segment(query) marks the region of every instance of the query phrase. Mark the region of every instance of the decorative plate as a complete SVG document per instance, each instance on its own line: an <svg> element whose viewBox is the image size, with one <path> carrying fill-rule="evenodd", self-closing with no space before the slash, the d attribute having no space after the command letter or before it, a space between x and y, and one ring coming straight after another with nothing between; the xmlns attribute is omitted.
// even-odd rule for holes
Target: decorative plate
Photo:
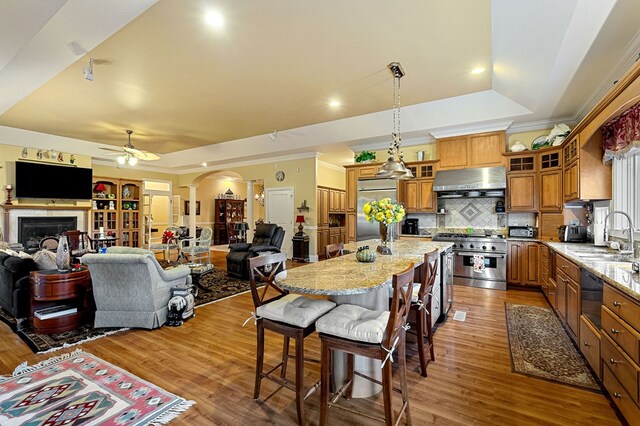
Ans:
<svg viewBox="0 0 640 426"><path fill-rule="evenodd" d="M282 182L285 178L285 173L282 171L277 171L275 175L275 177L278 182Z"/></svg>

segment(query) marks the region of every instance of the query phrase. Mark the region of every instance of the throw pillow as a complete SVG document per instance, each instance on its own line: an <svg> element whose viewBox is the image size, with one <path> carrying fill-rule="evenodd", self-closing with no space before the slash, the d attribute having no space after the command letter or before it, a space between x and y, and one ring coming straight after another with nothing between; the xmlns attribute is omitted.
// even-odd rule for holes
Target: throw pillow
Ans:
<svg viewBox="0 0 640 426"><path fill-rule="evenodd" d="M23 251L20 251L18 254L19 257L23 259L33 259L32 255L29 254Z"/></svg>
<svg viewBox="0 0 640 426"><path fill-rule="evenodd" d="M8 249L10 247L8 243L4 241L0 241L0 249Z"/></svg>
<svg viewBox="0 0 640 426"><path fill-rule="evenodd" d="M44 270L57 269L56 258L56 253L48 250L42 250L37 252L33 255L33 259L40 270Z"/></svg>

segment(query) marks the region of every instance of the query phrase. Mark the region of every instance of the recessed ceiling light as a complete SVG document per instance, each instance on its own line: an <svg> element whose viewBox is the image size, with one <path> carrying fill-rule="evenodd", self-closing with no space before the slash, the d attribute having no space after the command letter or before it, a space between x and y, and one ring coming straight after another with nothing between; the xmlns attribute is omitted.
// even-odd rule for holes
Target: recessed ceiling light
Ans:
<svg viewBox="0 0 640 426"><path fill-rule="evenodd" d="M332 100L329 102L329 106L333 108L337 108L337 107L341 106L341 102L338 100Z"/></svg>
<svg viewBox="0 0 640 426"><path fill-rule="evenodd" d="M484 72L485 70L485 68L483 67L475 67L477 68L473 68L471 72L473 74L480 74Z"/></svg>
<svg viewBox="0 0 640 426"><path fill-rule="evenodd" d="M217 11L213 10L211 10L206 13L205 17L205 21L212 27L218 29L222 28L224 25L224 19L222 15Z"/></svg>
<svg viewBox="0 0 640 426"><path fill-rule="evenodd" d="M203 167L207 167L207 162L203 162L202 165Z"/></svg>

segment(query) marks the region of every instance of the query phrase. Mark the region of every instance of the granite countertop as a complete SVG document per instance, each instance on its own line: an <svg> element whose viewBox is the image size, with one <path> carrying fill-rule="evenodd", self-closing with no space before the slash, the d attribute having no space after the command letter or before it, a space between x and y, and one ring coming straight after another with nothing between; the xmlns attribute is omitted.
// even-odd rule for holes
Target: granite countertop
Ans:
<svg viewBox="0 0 640 426"><path fill-rule="evenodd" d="M450 242L432 242L409 240L397 241L390 244L393 255L384 255L377 254L376 259L373 263L357 262L355 253L357 247L367 245L374 251L379 244L379 240L369 240L356 243L345 244L345 248L354 252L346 255L314 263L310 263L300 267L288 270L276 277L276 283L287 290L300 293L323 295L347 295L362 294L391 281L392 275L405 269L412 262L417 266L423 263L425 253L435 249L444 250L452 246Z"/></svg>
<svg viewBox="0 0 640 426"><path fill-rule="evenodd" d="M591 244L571 243L564 243L542 242L563 256L600 277L607 283L638 301L640 301L640 275L632 273L631 267L631 263L609 260L605 261L578 257L575 251L587 252L604 250L604 247L595 246Z"/></svg>
<svg viewBox="0 0 640 426"><path fill-rule="evenodd" d="M431 238L434 236L430 234L400 234L401 237L418 238Z"/></svg>

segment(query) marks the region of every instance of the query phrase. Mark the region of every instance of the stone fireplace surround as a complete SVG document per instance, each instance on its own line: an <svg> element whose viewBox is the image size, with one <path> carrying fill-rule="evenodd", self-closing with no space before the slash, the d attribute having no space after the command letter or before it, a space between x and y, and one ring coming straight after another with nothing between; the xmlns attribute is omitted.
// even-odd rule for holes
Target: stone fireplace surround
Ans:
<svg viewBox="0 0 640 426"><path fill-rule="evenodd" d="M76 219L76 229L83 230L87 230L88 226L88 214L90 207L68 206L30 206L14 205L12 206L2 205L2 230L3 240L10 243L14 243L19 242L19 218L30 217L71 217Z"/></svg>

